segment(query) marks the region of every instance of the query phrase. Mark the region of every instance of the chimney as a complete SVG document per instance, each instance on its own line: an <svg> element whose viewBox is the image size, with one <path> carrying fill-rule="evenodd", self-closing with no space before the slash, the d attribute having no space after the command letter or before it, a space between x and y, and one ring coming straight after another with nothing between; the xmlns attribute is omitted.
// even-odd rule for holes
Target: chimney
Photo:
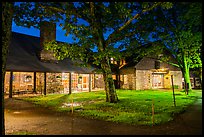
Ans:
<svg viewBox="0 0 204 137"><path fill-rule="evenodd" d="M40 28L40 45L42 50L40 52L40 56L39 56L41 61L44 62L53 62L57 63L58 60L54 57L54 53L53 52L49 50L45 50L44 48L44 44L42 43L47 42L49 42L53 40L56 40L56 24L54 23L49 22L45 21L43 21L42 23L41 21Z"/></svg>

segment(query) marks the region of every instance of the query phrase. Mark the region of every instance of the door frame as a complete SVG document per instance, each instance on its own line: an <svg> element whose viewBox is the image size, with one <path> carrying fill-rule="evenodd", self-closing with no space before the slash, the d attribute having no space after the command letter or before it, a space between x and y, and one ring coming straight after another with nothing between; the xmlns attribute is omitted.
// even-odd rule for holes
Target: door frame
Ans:
<svg viewBox="0 0 204 137"><path fill-rule="evenodd" d="M164 74L162 73L152 73L152 88L158 89L159 88L164 88ZM156 87L155 84L155 80L159 81L156 83ZM156 78L156 76L157 76L157 77ZM159 76L161 77L158 77ZM160 85L160 83L161 83L161 84Z"/></svg>

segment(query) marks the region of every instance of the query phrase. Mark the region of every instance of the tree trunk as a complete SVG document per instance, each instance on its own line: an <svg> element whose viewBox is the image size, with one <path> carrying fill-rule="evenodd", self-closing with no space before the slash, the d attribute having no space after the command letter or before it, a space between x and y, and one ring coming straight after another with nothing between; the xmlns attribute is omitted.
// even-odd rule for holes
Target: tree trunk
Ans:
<svg viewBox="0 0 204 137"><path fill-rule="evenodd" d="M188 90L192 90L190 78L190 70L186 60L185 56L183 56L183 64L182 71L184 79L184 81L185 85L184 83L185 87L187 84L188 82L189 84ZM186 89L186 87L184 88Z"/></svg>
<svg viewBox="0 0 204 137"><path fill-rule="evenodd" d="M190 67L187 61L187 56L186 58L185 52L182 52L182 67L181 68L184 80L184 87L185 85L184 89L186 90L187 83L188 85L189 83L188 87L189 86L187 90L192 90L191 86L190 75Z"/></svg>
<svg viewBox="0 0 204 137"><path fill-rule="evenodd" d="M186 86L188 82L189 84L188 90L192 90L191 84L190 75L189 71L185 71L184 69L183 78L184 76L184 82Z"/></svg>
<svg viewBox="0 0 204 137"><path fill-rule="evenodd" d="M185 70L184 70L183 74L184 80L185 85L187 85L188 82L189 84L188 90L192 90L190 78L190 74L189 71Z"/></svg>
<svg viewBox="0 0 204 137"><path fill-rule="evenodd" d="M5 135L5 127L4 110L4 84L6 68L6 59L8 51L8 47L10 43L11 31L12 23L13 9L14 3L12 2L2 2L2 102L1 100L2 104L2 135Z"/></svg>
<svg viewBox="0 0 204 137"><path fill-rule="evenodd" d="M202 81L202 67L199 69L200 73L199 77L200 81L201 87L202 89L202 84L203 86Z"/></svg>
<svg viewBox="0 0 204 137"><path fill-rule="evenodd" d="M118 98L116 92L114 82L112 77L112 73L110 65L108 58L104 60L101 64L101 66L104 72L103 73L104 81L105 85L106 97L106 102L115 103L119 102L118 101Z"/></svg>
<svg viewBox="0 0 204 137"><path fill-rule="evenodd" d="M101 60L101 67L103 71L104 82L105 84L106 98L106 102L115 103L118 101L118 100L115 88L114 82L112 77L112 73L110 64L110 60L107 54L106 56L102 57ZM101 16L102 14L99 9L100 9L100 6L96 7L95 7L96 5L92 2L90 3L91 9L91 13L93 17L92 24L94 25L92 26L95 31L95 37L98 41L98 42L97 46L100 53L104 55L106 51L104 50L106 49L108 45L107 46L104 39L103 30L103 25L101 20L102 16ZM96 11L97 8L97 13Z"/></svg>

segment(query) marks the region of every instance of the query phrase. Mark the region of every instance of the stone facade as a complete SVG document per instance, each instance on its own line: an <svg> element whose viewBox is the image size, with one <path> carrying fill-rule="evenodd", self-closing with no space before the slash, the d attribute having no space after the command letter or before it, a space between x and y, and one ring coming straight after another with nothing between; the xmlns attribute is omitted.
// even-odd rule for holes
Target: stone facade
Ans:
<svg viewBox="0 0 204 137"><path fill-rule="evenodd" d="M152 74L151 76L152 72L148 70L136 70L136 88L134 89L139 90L151 89L152 81Z"/></svg>
<svg viewBox="0 0 204 137"><path fill-rule="evenodd" d="M125 89L134 89L135 87L135 77L134 73L135 69L133 68L128 68L126 69L122 69L124 70L120 71L120 80L121 80L120 84L120 88Z"/></svg>
<svg viewBox="0 0 204 137"><path fill-rule="evenodd" d="M155 61L157 61L156 59L144 57L142 60L135 65L133 66L120 69L121 82L120 87L123 89L146 90L145 89L165 88L172 88L171 74L172 76L173 74L173 79L174 87L177 88L181 89L182 87L182 72L177 68L173 66L163 62L160 62L160 69L155 69Z"/></svg>

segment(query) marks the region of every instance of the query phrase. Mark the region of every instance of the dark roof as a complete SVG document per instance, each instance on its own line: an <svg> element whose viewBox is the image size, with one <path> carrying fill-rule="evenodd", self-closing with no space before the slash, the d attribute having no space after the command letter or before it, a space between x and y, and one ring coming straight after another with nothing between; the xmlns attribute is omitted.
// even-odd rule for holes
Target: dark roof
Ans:
<svg viewBox="0 0 204 137"><path fill-rule="evenodd" d="M138 52L132 52L136 49L130 49L122 51L124 53L122 53L124 56L124 58L126 62L126 64L119 69L124 69L132 67L134 67L140 62L143 57L139 55L141 54ZM137 48L139 49L142 50L146 50L145 49L152 46L152 43L147 43L149 44L141 45Z"/></svg>
<svg viewBox="0 0 204 137"><path fill-rule="evenodd" d="M126 64L122 67L119 69L124 69L132 67L134 67L145 57L147 58L158 59L158 54L158 53L146 55L147 56L140 56L140 52L132 53L132 50L130 55L130 53L127 52L129 51L123 51L124 53L122 54L126 55L125 58L125 60L127 64ZM137 48L141 50L140 51L144 50L144 51L155 46L157 46L157 42L158 43L160 42L158 41L150 43L143 45L142 45L139 47ZM168 55L171 59L171 60L175 62L175 60L171 54L167 49L163 48L163 51L161 50L159 50L163 52L160 53L159 54L161 54ZM154 43L156 44L153 44Z"/></svg>
<svg viewBox="0 0 204 137"><path fill-rule="evenodd" d="M14 32L12 32L12 36L11 41L9 48L9 52L7 57L6 68L7 71L17 71L36 72L67 72L86 73L91 73L93 72L95 68L91 67L88 68L84 67L77 66L74 64L78 61L71 61L73 60L67 58L63 60L59 60L58 63L54 63L42 62L39 60L38 55L41 49L40 42L40 38L38 37L23 34Z"/></svg>

